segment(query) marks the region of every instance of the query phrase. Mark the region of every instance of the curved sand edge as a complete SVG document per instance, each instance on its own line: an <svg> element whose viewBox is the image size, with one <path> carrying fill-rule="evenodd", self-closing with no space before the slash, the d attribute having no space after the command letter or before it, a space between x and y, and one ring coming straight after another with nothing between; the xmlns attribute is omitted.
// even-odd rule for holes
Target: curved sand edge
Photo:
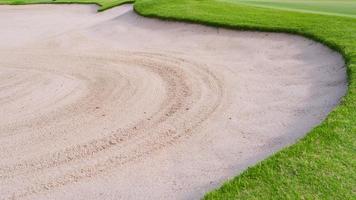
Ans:
<svg viewBox="0 0 356 200"><path fill-rule="evenodd" d="M17 197L32 199L128 199L195 199L233 175L301 137L324 118L337 103L346 90L346 74L342 57L322 45L301 37L274 33L241 32L181 23L164 22L140 17L133 13L132 6L126 5L101 13L95 13L95 6L69 5L35 5L18 7L0 6L1 43L0 48L0 160L0 198Z"/></svg>

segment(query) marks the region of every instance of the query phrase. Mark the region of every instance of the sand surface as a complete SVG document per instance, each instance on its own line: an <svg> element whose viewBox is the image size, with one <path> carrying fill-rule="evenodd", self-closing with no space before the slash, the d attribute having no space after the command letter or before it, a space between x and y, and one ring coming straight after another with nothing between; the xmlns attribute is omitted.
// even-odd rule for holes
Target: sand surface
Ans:
<svg viewBox="0 0 356 200"><path fill-rule="evenodd" d="M322 45L298 36L272 33L242 32L174 22L167 22L140 17L133 12L130 4L96 14L96 6L72 5L33 5L29 6L0 6L0 199L77 199L198 199L206 192L276 151L296 141L324 119L345 93L346 81L344 62L341 56Z"/></svg>

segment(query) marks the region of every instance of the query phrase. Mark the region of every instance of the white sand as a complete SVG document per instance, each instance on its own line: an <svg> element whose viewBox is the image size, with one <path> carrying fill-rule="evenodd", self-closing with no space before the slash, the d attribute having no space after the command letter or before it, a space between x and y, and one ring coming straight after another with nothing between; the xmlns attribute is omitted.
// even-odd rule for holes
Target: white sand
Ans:
<svg viewBox="0 0 356 200"><path fill-rule="evenodd" d="M346 83L344 62L341 56L322 45L301 37L283 34L234 31L180 23L166 22L138 17L132 10L132 6L126 5L101 13L95 13L96 6L70 5L34 5L30 6L0 6L0 199L59 199L198 199L206 192L276 151L294 142L323 120L345 93Z"/></svg>

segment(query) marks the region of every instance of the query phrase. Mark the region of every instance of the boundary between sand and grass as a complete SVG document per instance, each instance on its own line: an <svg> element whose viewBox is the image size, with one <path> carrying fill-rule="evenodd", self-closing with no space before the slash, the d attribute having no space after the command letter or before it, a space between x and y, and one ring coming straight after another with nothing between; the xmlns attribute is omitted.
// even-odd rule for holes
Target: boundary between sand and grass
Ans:
<svg viewBox="0 0 356 200"><path fill-rule="evenodd" d="M122 4L134 3L134 0L77 0L73 1L69 0L0 0L0 5L26 5L47 4L83 4L87 5L92 4L96 5L99 7L97 11L102 12L117 6L124 5Z"/></svg>
<svg viewBox="0 0 356 200"><path fill-rule="evenodd" d="M194 1L184 0L141 0L135 2L135 11L143 16L152 17L168 20L176 20L240 30L246 30L290 33L304 36L324 44L342 54L346 63L348 79L348 92L339 104L320 125L316 127L294 145L287 147L245 171L241 174L226 183L220 188L206 195L205 199L351 199L355 196L356 174L356 162L354 158L356 150L356 84L355 80L356 60L356 19L344 17L286 11L275 9L257 7L240 4L207 0Z"/></svg>

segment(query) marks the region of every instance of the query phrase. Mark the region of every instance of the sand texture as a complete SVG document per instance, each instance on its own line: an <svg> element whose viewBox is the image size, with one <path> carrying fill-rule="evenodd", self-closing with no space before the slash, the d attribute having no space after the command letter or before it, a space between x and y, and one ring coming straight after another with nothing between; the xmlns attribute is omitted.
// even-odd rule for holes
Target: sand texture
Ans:
<svg viewBox="0 0 356 200"><path fill-rule="evenodd" d="M0 199L73 199L77 200L100 199L199 199L203 194L280 149L295 142L323 120L346 92L346 73L343 59L339 54L317 43L299 36L273 33L243 32L182 23L143 18L134 13L131 5L125 5L96 14L97 7L85 5L32 5L28 6L0 6Z"/></svg>

